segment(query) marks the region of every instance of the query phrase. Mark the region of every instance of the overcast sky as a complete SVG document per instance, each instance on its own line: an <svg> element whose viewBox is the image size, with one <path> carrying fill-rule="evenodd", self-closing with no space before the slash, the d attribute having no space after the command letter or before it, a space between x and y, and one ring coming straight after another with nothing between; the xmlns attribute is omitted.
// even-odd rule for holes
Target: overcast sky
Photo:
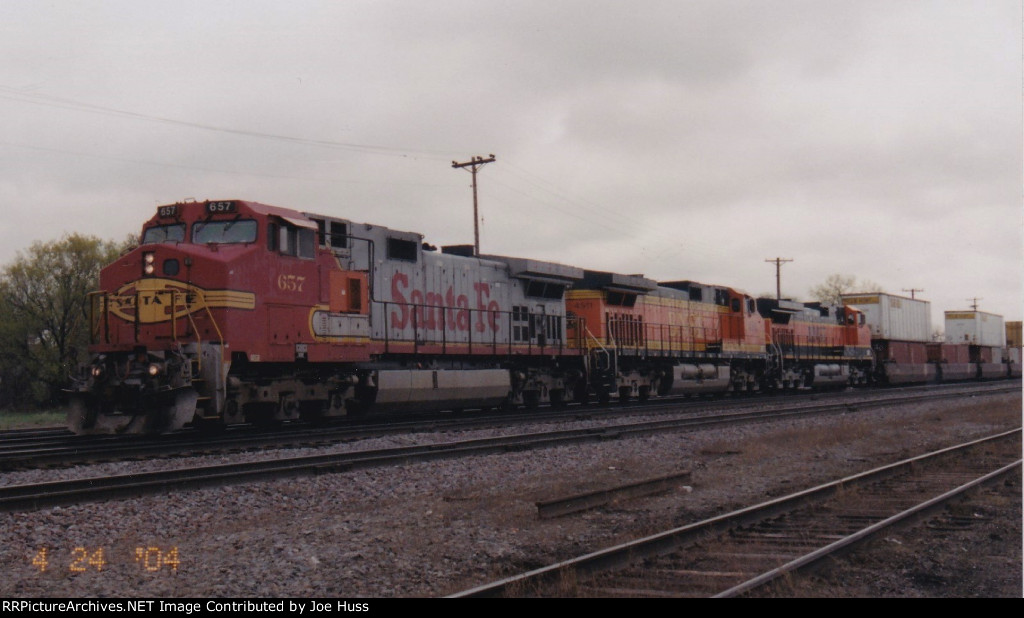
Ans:
<svg viewBox="0 0 1024 618"><path fill-rule="evenodd" d="M774 257L794 259L783 266L783 293L801 299L831 273L855 275L896 293L915 287L933 304L934 326L941 326L942 310L966 308L975 296L983 309L1016 321L1022 318L1022 9L1019 0L949 1L558 1L191 1L3 0L0 4L0 265L34 242L77 231L115 240L137 231L157 206L187 199L246 199L423 233L434 245L473 243L471 176L450 163L493 153L498 160L479 171L482 252L537 258L588 268L728 285L756 294L775 291Z"/></svg>

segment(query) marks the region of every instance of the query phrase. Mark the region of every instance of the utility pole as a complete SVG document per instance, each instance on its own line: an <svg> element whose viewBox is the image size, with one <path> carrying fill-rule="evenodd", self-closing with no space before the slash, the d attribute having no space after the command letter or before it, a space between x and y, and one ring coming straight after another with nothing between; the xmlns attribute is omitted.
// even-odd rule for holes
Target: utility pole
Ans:
<svg viewBox="0 0 1024 618"><path fill-rule="evenodd" d="M979 298L975 297L977 298L967 299L967 300L972 302L972 310L974 311L978 311L978 302L979 300L983 300L983 298Z"/></svg>
<svg viewBox="0 0 1024 618"><path fill-rule="evenodd" d="M773 259L767 259L764 261L769 263L774 262L776 265L777 300L781 300L781 264L794 261L793 259L785 259L778 257Z"/></svg>
<svg viewBox="0 0 1024 618"><path fill-rule="evenodd" d="M918 289L913 288L909 289L902 289L902 291L911 293L911 298L915 300L915 292L921 291L922 292L926 290L922 289Z"/></svg>
<svg viewBox="0 0 1024 618"><path fill-rule="evenodd" d="M495 161L495 155L491 154L486 159L481 156L473 156L470 161L460 163L452 161L452 168L471 168L472 180L473 202L474 234L474 256L480 256L479 227L476 174L479 168L486 164Z"/></svg>

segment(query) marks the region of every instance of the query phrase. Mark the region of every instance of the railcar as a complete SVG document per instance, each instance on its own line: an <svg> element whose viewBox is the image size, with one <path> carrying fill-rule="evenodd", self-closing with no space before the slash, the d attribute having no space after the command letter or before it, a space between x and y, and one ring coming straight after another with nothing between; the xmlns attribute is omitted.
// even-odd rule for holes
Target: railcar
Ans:
<svg viewBox="0 0 1024 618"><path fill-rule="evenodd" d="M938 366L944 379L948 379L950 369L948 356L952 348L958 357L967 357L967 364L970 369L968 379L995 380L1013 376L1013 363L1007 355L1007 330L1001 315L974 310L968 311L945 311L945 338L947 343L942 347L943 357Z"/></svg>
<svg viewBox="0 0 1024 618"><path fill-rule="evenodd" d="M923 300L882 293L842 295L842 301L848 305L864 312L868 322L875 359L872 380L884 384L900 384L1019 377L1020 361L1007 352L1004 326L1002 316L976 311L945 311L945 341L932 341L930 302Z"/></svg>
<svg viewBox="0 0 1024 618"><path fill-rule="evenodd" d="M1022 357L1021 351L1024 346L1022 342L1022 321L1008 321L1005 323L1006 335L1006 347L1004 355L1005 362L1008 366L1008 373L1009 377L1021 377L1022 371L1021 363Z"/></svg>
<svg viewBox="0 0 1024 618"><path fill-rule="evenodd" d="M930 302L884 293L841 295L842 303L863 312L870 330L871 343L875 358L872 380L884 384L924 383L937 380L936 364L928 362L927 346L932 340Z"/></svg>

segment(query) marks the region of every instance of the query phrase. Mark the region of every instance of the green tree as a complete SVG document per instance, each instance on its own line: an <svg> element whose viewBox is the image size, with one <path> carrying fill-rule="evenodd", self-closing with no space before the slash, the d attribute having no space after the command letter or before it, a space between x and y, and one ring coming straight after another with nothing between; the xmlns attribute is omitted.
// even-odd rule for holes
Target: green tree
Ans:
<svg viewBox="0 0 1024 618"><path fill-rule="evenodd" d="M836 305L841 303L840 295L849 293L872 292L885 292L881 285L865 279L858 280L855 276L842 275L837 273L829 276L823 283L812 287L810 291L811 298L822 303Z"/></svg>
<svg viewBox="0 0 1024 618"><path fill-rule="evenodd" d="M88 342L88 293L97 288L99 270L136 241L132 237L121 243L104 241L95 237L71 234L57 241L35 243L0 271L0 405L25 404L51 405L59 401L60 389L66 385L78 352L84 352Z"/></svg>

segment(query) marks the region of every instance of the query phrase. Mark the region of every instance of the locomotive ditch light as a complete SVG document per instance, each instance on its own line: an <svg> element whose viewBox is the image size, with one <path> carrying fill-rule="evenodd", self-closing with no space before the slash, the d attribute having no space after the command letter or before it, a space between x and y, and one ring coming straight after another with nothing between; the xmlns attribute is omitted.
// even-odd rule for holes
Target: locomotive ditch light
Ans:
<svg viewBox="0 0 1024 618"><path fill-rule="evenodd" d="M162 371L159 365L155 363L151 363L148 368L148 372L150 376L156 376Z"/></svg>
<svg viewBox="0 0 1024 618"><path fill-rule="evenodd" d="M101 377L103 374L103 367L98 365L91 366L91 373L92 377L97 378Z"/></svg>

